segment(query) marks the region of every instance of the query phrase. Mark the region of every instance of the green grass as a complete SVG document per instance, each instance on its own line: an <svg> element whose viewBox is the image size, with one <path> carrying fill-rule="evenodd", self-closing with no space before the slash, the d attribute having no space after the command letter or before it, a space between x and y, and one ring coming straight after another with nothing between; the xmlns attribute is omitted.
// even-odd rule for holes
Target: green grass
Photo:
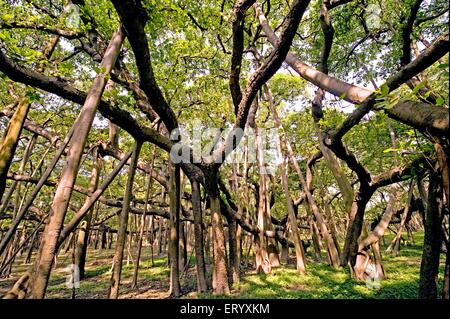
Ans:
<svg viewBox="0 0 450 319"><path fill-rule="evenodd" d="M284 266L273 270L270 275L252 273L248 273L242 278L241 283L234 287L230 296L218 296L207 293L198 296L202 298L248 298L325 299L415 299L418 295L420 266L422 251L423 233L415 233L416 244L407 246L403 245L398 256L394 257L386 252L382 255L387 278L381 281L379 289L365 283L351 279L348 269L336 269L323 263L308 262L306 275L299 275L294 267ZM393 237L389 233L384 241L388 244ZM442 278L440 278L440 289L442 289ZM381 247L383 252L386 247Z"/></svg>

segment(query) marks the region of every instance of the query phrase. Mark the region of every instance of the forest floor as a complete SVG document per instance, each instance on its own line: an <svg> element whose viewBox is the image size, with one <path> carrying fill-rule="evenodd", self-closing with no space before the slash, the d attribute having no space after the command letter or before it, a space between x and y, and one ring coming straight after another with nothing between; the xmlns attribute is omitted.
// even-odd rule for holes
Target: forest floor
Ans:
<svg viewBox="0 0 450 319"><path fill-rule="evenodd" d="M183 275L181 281L184 293L183 298L256 298L351 299L377 298L378 299L417 298L419 274L422 251L423 233L419 232L414 234L416 244L403 245L398 255L394 257L387 253L383 253L384 265L388 278L382 281L379 286L370 282L359 282L351 279L347 270L340 270L329 266L324 262L316 262L308 255L307 274L299 277L295 269L295 264L289 264L273 270L270 275L258 274L250 268L244 271L240 284L234 286L230 296L215 296L209 293L201 294L196 293L195 262L191 256L190 267ZM106 298L110 277L110 273L114 249L89 251L86 267L86 277L75 290L68 288L66 282L70 272L68 267L72 262L72 254L69 252L58 257L56 268L52 273L46 297L51 298L72 298L74 292L76 299L93 299ZM149 250L144 247L137 288L132 288L131 284L134 268L133 263L125 259L120 290L120 298L126 299L133 298L168 298L169 271L166 258L162 256L155 257L153 266ZM4 279L0 279L0 296L5 294L18 278L30 265L22 264L20 257L13 268L11 277ZM386 244L391 236L387 235Z"/></svg>

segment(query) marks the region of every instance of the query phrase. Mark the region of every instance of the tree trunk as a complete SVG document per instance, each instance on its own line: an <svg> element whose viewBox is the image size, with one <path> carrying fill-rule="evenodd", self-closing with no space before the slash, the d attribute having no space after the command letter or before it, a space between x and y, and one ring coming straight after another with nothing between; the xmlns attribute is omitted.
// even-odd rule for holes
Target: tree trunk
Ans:
<svg viewBox="0 0 450 319"><path fill-rule="evenodd" d="M303 246L301 240L296 218L293 204L290 195L288 184L287 175L288 160L286 157L281 165L281 178L283 189L287 199L287 203L288 217L290 223L292 236L293 237L296 255L297 266L297 270L300 274L304 274L306 272L305 261L305 256ZM288 254L288 247L287 252Z"/></svg>
<svg viewBox="0 0 450 319"><path fill-rule="evenodd" d="M9 168L14 156L15 151L17 146L20 135L30 107L29 99L25 97L20 100L18 104L17 108L14 114L9 122L2 140L0 143L0 199L2 198L6 185L6 179Z"/></svg>
<svg viewBox="0 0 450 319"><path fill-rule="evenodd" d="M104 180L101 186L94 191L91 195L85 202L80 209L66 225L62 231L59 240L59 245L63 242L66 237L73 231L83 218L90 210L103 193L108 187L121 170L125 165L128 160L132 155L133 151L130 151L125 155L119 163L113 170ZM108 248L111 248L111 243L109 243Z"/></svg>
<svg viewBox="0 0 450 319"><path fill-rule="evenodd" d="M29 140L25 149L23 157L19 168L17 172L19 175L23 174L25 168L36 142L37 136L35 133ZM18 181L13 181L4 198L2 198L0 194L0 200L2 200L2 203L0 209L0 214L3 214L6 210L8 206L9 202L10 199L19 183ZM20 188L18 188L17 195L21 194ZM18 205L17 208L19 207Z"/></svg>
<svg viewBox="0 0 450 319"><path fill-rule="evenodd" d="M120 27L114 34L102 61L102 68L106 71L97 75L94 81L82 108L71 141L64 166L61 173L60 181L56 190L51 209L52 213L43 233L40 249L38 255L35 265L31 285L31 297L37 299L44 298L50 273L57 247L58 238L61 231L78 170L85 143L90 129L107 80L107 76L114 66L124 39L124 33Z"/></svg>
<svg viewBox="0 0 450 319"><path fill-rule="evenodd" d="M238 253L237 251L238 249L236 232L237 230L237 222L233 217L229 216L227 219L228 227L228 231L229 237L228 235L229 249L229 269L231 270L232 282L234 284L238 284L240 280L239 263L237 257Z"/></svg>
<svg viewBox="0 0 450 319"><path fill-rule="evenodd" d="M120 128L116 125L110 121L108 122L109 126L109 143L112 147L117 148L119 147L119 132Z"/></svg>
<svg viewBox="0 0 450 319"><path fill-rule="evenodd" d="M447 249L445 265L444 276L444 281L442 297L443 299L447 299L448 300L450 296L449 297L450 280L449 275L450 277L450 245L447 244Z"/></svg>
<svg viewBox="0 0 450 319"><path fill-rule="evenodd" d="M133 276L132 285L133 289L137 287L138 274L141 255L142 245L146 223L146 216L150 194L152 187L152 174L154 166L154 162L156 155L156 148L154 148L150 165L150 172L148 178L147 186L145 195L144 208L140 227L140 231L138 240L137 245L137 250L135 266Z"/></svg>
<svg viewBox="0 0 450 319"><path fill-rule="evenodd" d="M93 211L93 206L89 211L81 225L79 230L78 237L76 242L75 259L75 264L78 268L80 280L84 279L85 271L85 265L87 250L88 241L90 232L91 223ZM100 164L100 159L97 154L97 150L95 148L92 153L93 161L93 166L89 183L89 192L93 193L98 187ZM89 195L84 202L88 202L90 198L89 199Z"/></svg>
<svg viewBox="0 0 450 319"><path fill-rule="evenodd" d="M228 275L226 257L225 239L220 208L220 204L218 184L218 172L209 172L209 176L205 176L206 184L206 189L210 199L211 224L213 251L213 258L214 264L212 285L214 294L229 294L230 291L228 281Z"/></svg>
<svg viewBox="0 0 450 319"><path fill-rule="evenodd" d="M443 194L441 184L441 177L438 169L432 170L431 168L429 177L428 200L425 218L425 232L421 265L420 269L419 290L419 299L437 299L437 281L439 269L439 259L441 243L441 222L440 213Z"/></svg>
<svg viewBox="0 0 450 319"><path fill-rule="evenodd" d="M341 192L345 205L347 212L350 212L352 206L354 195L353 189L349 180L345 174L338 160L334 155L330 149L324 144L323 139L323 133L317 124L316 129L319 139L319 147L322 153L325 160L326 165L330 170L335 178Z"/></svg>
<svg viewBox="0 0 450 319"><path fill-rule="evenodd" d="M128 178L122 205L122 210L119 219L119 226L117 235L117 239L114 258L113 261L113 265L110 288L108 294L108 299L117 299L119 294L119 289L122 266L123 255L127 233L128 219L133 188L133 184L140 152L141 148L141 142L135 142L133 149L133 153L128 173Z"/></svg>
<svg viewBox="0 0 450 319"><path fill-rule="evenodd" d="M197 289L199 293L207 291L207 286L206 271L204 250L203 221L199 184L196 180L192 179L191 181L192 195L192 205L194 221L195 245L196 264L197 278Z"/></svg>
<svg viewBox="0 0 450 319"><path fill-rule="evenodd" d="M364 217L365 210L366 206L370 199L373 193L373 189L364 187L361 187L355 195L355 199L353 202L351 211L350 211L348 224L343 250L341 256L341 266L344 267L350 262L352 268L356 262L356 258L358 250L358 239L361 233Z"/></svg>
<svg viewBox="0 0 450 319"><path fill-rule="evenodd" d="M170 295L173 297L177 297L181 294L181 290L179 276L179 253L180 245L179 247L180 223L179 219L180 211L180 167L169 160L169 164L168 168L169 172L169 192L170 204L169 235L169 247L168 251L170 270Z"/></svg>
<svg viewBox="0 0 450 319"><path fill-rule="evenodd" d="M188 261L187 260L187 243L185 223L183 222L179 222L179 258L178 260L179 274L183 274L185 268Z"/></svg>
<svg viewBox="0 0 450 319"><path fill-rule="evenodd" d="M392 187L390 191L388 204L382 217L380 221L376 226L373 231L360 241L358 248L358 254L356 258L356 263L353 268L353 272L356 278L356 279L363 280L365 279L364 273L365 273L368 262L369 256L367 253L368 247L378 242L385 232L390 222L395 211L396 211L395 206L397 200L396 191L395 187ZM378 262L380 262L380 258L378 258ZM379 277L383 274L378 274Z"/></svg>
<svg viewBox="0 0 450 319"><path fill-rule="evenodd" d="M404 212L403 211L401 222L396 235L386 250L388 252L392 250L392 252L393 256L397 256L399 251L402 232L404 227L406 226L406 221L407 219L410 215L410 210L411 202L413 195L414 183L415 179L412 179L410 185L408 193L407 201L406 202Z"/></svg>

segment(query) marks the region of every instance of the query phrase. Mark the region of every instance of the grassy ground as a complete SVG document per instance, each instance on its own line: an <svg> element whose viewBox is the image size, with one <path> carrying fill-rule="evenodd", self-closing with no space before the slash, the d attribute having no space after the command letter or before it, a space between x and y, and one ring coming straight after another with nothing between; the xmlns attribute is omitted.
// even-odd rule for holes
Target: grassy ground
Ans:
<svg viewBox="0 0 450 319"><path fill-rule="evenodd" d="M227 298L317 298L350 299L373 298L379 299L390 298L416 298L418 294L418 285L420 264L422 251L423 233L415 233L415 245L403 246L398 256L394 257L387 253L383 254L384 264L388 277L376 288L369 284L352 280L347 270L335 269L324 263L318 263L308 260L307 267L307 275L299 276L295 269L295 265L288 265L273 270L270 275L258 274L249 269L244 273L240 284L232 287L232 293ZM148 253L148 249L144 249L143 261L140 268L138 286L135 290L131 288L131 281L134 269L133 264L124 262L120 292L120 298L168 298L168 292L169 271L166 265L166 257L160 256L155 258L153 267ZM86 278L75 291L75 298L106 298L107 291L109 284L111 263L114 252L109 250L89 252L86 270ZM71 254L63 254L59 257L57 267L52 274L46 298L72 298L72 289L67 288L66 279L68 275L67 266L71 264ZM185 294L182 298L225 298L224 296L214 296L208 293L199 295L195 291L195 274L194 261L191 258L189 270L185 272L182 278L182 284ZM26 270L30 265L23 265L19 263L15 266L11 277L0 281L0 295L4 294L14 283L18 276ZM391 236L387 235L386 242L388 243Z"/></svg>

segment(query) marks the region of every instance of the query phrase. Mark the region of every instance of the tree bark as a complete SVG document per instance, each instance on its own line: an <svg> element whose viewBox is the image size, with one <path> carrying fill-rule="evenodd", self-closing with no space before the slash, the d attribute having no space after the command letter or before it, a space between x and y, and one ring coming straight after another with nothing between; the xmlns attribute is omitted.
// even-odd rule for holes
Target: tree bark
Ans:
<svg viewBox="0 0 450 319"><path fill-rule="evenodd" d="M410 185L404 211L402 215L401 222L396 235L386 250L387 252L392 251L393 256L397 256L399 251L403 228L406 226L406 221L407 219L410 215L411 201L413 196L414 183L415 179L412 179Z"/></svg>
<svg viewBox="0 0 450 319"><path fill-rule="evenodd" d="M341 256L341 266L344 267L350 262L352 267L356 264L356 257L358 249L358 239L361 233L366 205L369 201L374 191L370 188L360 187L360 188L355 195L355 199L353 202L349 217L348 225L343 249Z"/></svg>
<svg viewBox="0 0 450 319"><path fill-rule="evenodd" d="M395 206L397 199L396 193L397 193L396 189L393 187L390 191L388 204L382 217L380 221L376 226L373 231L360 241L358 248L358 252L355 265L353 268L353 272L356 278L357 279L361 280L365 279L364 274L367 265L369 261L369 256L367 252L368 247L378 242L385 232L390 222L395 211ZM380 258L378 258L378 263L381 263ZM378 274L379 276L383 276L386 274Z"/></svg>
<svg viewBox="0 0 450 319"><path fill-rule="evenodd" d="M179 277L179 257L180 244L179 246L180 224L179 218L180 212L180 167L176 165L169 159L169 164L168 168L169 172L169 185L170 183L169 192L170 208L169 231L169 246L168 250L170 271L170 296L177 298L181 293L181 289Z"/></svg>
<svg viewBox="0 0 450 319"><path fill-rule="evenodd" d="M199 184L195 179L191 179L192 197L192 204L194 220L195 246L196 263L197 281L197 288L198 292L204 292L208 290L206 275L206 271L204 249L203 222L200 193Z"/></svg>
<svg viewBox="0 0 450 319"><path fill-rule="evenodd" d="M92 207L89 211L85 217L83 222L81 223L76 243L75 258L75 264L78 268L80 280L84 279L85 273L85 266L91 223L93 215L94 208ZM99 180L100 168L100 159L98 156L96 148L95 147L92 153L93 161L93 166L90 178L88 190L92 193L97 189ZM90 198L89 196L85 199L85 203L89 202Z"/></svg>
<svg viewBox="0 0 450 319"><path fill-rule="evenodd" d="M0 143L0 199L2 198L6 185L6 179L9 168L14 156L15 151L17 146L20 135L30 107L29 99L26 97L20 100L17 106L17 108L8 125L2 140Z"/></svg>
<svg viewBox="0 0 450 319"><path fill-rule="evenodd" d="M437 299L437 281L439 269L439 262L441 242L441 220L440 216L441 212L442 195L441 178L438 168L430 169L428 195L428 200L425 218L425 233L422 258L420 270L419 289L419 299Z"/></svg>
<svg viewBox="0 0 450 319"><path fill-rule="evenodd" d="M127 184L125 191L122 209L119 220L119 229L118 229L116 245L112 271L111 282L108 293L108 299L117 299L119 294L119 288L121 275L124 250L127 234L128 218L130 207L131 197L132 199L133 184L138 160L141 147L141 142L135 142L133 149L133 154L131 159L131 163L129 167Z"/></svg>
<svg viewBox="0 0 450 319"><path fill-rule="evenodd" d="M144 232L146 224L146 215L150 194L152 188L153 182L152 174L150 172L148 179L146 191L145 195L144 208L140 228L139 238L137 244L137 251L132 283L132 287L135 288L137 287L138 274L139 270L139 266L141 257L142 243L144 235ZM153 171L154 162L156 155L156 149L154 147L151 162L151 171ZM153 224L150 226L153 227ZM153 243L150 244L153 245Z"/></svg>
<svg viewBox="0 0 450 319"><path fill-rule="evenodd" d="M218 184L218 171L214 171L207 174L205 174L206 189L210 199L211 223L213 258L214 263L212 280L213 292L215 294L229 294L230 291L228 281L228 274L226 258L225 238L220 208L220 204Z"/></svg>

